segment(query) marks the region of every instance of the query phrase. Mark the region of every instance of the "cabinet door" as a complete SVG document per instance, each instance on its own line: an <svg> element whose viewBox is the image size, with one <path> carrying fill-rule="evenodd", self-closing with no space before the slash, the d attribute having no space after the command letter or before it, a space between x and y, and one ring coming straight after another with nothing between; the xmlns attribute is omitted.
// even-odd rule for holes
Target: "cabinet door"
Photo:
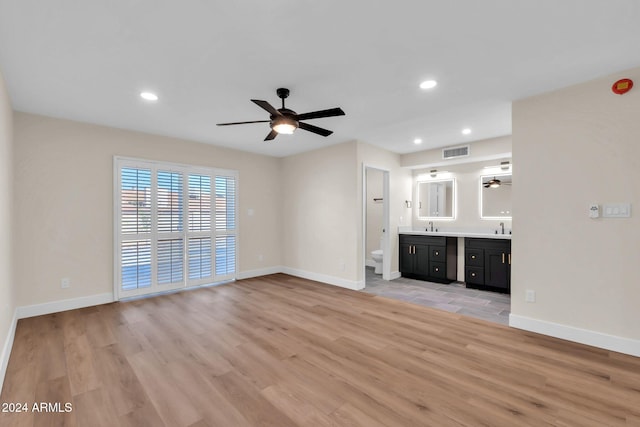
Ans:
<svg viewBox="0 0 640 427"><path fill-rule="evenodd" d="M409 273L413 273L415 256L413 253L413 245L402 243L404 244L400 244L400 248L399 265L400 272Z"/></svg>
<svg viewBox="0 0 640 427"><path fill-rule="evenodd" d="M510 266L508 262L509 254L507 250L493 249L485 249L484 253L485 257L485 285L490 286L507 289L509 288L509 274Z"/></svg>
<svg viewBox="0 0 640 427"><path fill-rule="evenodd" d="M446 262L447 258L446 253L446 246L438 246L430 245L429 248L430 252L429 256L429 260L432 262Z"/></svg>
<svg viewBox="0 0 640 427"><path fill-rule="evenodd" d="M446 263L442 262L430 262L430 267L429 276L440 279L445 279L446 277Z"/></svg>
<svg viewBox="0 0 640 427"><path fill-rule="evenodd" d="M414 273L419 275L430 276L429 261L429 246L425 245L415 245L415 256Z"/></svg>
<svg viewBox="0 0 640 427"><path fill-rule="evenodd" d="M484 274L484 267L467 266L465 268L465 282L472 284L485 285L484 279L485 281Z"/></svg>

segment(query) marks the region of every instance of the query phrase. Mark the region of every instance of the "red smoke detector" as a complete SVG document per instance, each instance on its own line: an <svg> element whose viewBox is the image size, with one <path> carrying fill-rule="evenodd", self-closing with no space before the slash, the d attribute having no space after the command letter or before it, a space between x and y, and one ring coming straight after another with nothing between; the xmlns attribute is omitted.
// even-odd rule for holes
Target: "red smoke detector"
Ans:
<svg viewBox="0 0 640 427"><path fill-rule="evenodd" d="M616 94L622 95L629 91L633 86L633 81L629 79L621 79L614 83L612 87L612 91Z"/></svg>

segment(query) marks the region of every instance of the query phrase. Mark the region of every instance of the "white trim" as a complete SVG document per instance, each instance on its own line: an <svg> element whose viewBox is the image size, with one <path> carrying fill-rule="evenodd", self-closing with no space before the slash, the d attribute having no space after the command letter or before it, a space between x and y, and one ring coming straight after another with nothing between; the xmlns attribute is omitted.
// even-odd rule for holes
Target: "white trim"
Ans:
<svg viewBox="0 0 640 427"><path fill-rule="evenodd" d="M282 273L298 277L316 281L353 290L359 290L364 289L365 285L364 280L360 281L355 281L327 275L286 267L282 267Z"/></svg>
<svg viewBox="0 0 640 427"><path fill-rule="evenodd" d="M2 392L3 384L6 372L14 341L18 317L17 309L15 309L13 318L6 338L4 344L2 352L0 356L0 393Z"/></svg>
<svg viewBox="0 0 640 427"><path fill-rule="evenodd" d="M19 307L16 309L18 319L26 318L43 315L99 305L115 302L113 292L99 294L56 301L26 306Z"/></svg>
<svg viewBox="0 0 640 427"><path fill-rule="evenodd" d="M399 278L401 277L401 273L398 271L393 271L395 272L391 272L390 280L394 280Z"/></svg>
<svg viewBox="0 0 640 427"><path fill-rule="evenodd" d="M562 339L592 346L635 356L640 358L640 340L636 340L602 333L574 327L512 314L509 315L509 326Z"/></svg>
<svg viewBox="0 0 640 427"><path fill-rule="evenodd" d="M263 276L280 273L283 271L283 267L279 266L270 267L259 269L250 270L239 272L237 274L237 280L247 279L257 277Z"/></svg>

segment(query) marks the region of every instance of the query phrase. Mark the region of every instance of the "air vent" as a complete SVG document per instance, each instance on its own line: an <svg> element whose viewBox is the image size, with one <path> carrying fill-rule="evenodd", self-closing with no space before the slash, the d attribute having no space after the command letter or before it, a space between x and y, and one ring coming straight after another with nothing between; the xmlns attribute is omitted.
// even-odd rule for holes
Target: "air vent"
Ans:
<svg viewBox="0 0 640 427"><path fill-rule="evenodd" d="M443 159L449 159L467 156L469 155L469 150L470 146L469 145L465 145L465 146L446 148L442 150L443 155Z"/></svg>

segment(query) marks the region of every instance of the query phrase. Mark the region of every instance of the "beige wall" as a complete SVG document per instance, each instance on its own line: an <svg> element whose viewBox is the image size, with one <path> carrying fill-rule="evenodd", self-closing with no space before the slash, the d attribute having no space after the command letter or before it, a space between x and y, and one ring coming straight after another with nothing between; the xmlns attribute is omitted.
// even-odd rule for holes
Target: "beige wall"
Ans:
<svg viewBox="0 0 640 427"><path fill-rule="evenodd" d="M356 142L348 142L288 157L282 159L282 171L281 184L282 188L283 252L283 265L292 273L315 278L350 287L359 287L357 283L359 267L357 263L359 211L358 202L361 198L356 191Z"/></svg>
<svg viewBox="0 0 640 427"><path fill-rule="evenodd" d="M489 160L498 158L511 156L511 135L470 142L466 144L458 144L454 146L470 145L469 156L445 160L442 157L442 148L438 148L411 153L401 155L401 166L414 169L432 167L441 167L441 169L446 169L452 165Z"/></svg>
<svg viewBox="0 0 640 427"><path fill-rule="evenodd" d="M0 74L0 227L2 231L0 239L0 391L4 376L4 365L8 360L8 351L11 339L10 335L15 309L14 291L15 287L12 263L12 214L13 206L12 202L13 184L13 161L12 148L13 144L12 127L12 109L2 74Z"/></svg>
<svg viewBox="0 0 640 427"><path fill-rule="evenodd" d="M411 225L411 209L406 207L405 200L411 200L411 185L412 179L410 170L402 167L400 155L363 142L358 142L357 178L358 186L357 194L359 218L358 224L362 224L362 167L367 166L389 171L390 198L389 203L389 244L391 256L391 274L399 275L398 258L399 248L398 227ZM362 252L362 245L358 243L358 265L362 266L366 257ZM358 242L362 242L362 225L358 226ZM358 272L358 280L364 280L362 267Z"/></svg>
<svg viewBox="0 0 640 427"><path fill-rule="evenodd" d="M640 340L640 262L640 123L640 88L635 88L623 96L613 94L610 88L618 78L629 78L640 84L640 67L601 79L515 102L513 106L513 145L514 177L517 187L513 197L515 215L514 224L512 278L512 314L634 340ZM589 203L629 202L633 204L632 218L609 218L591 219L587 216ZM536 303L524 303L526 289L535 290L537 299Z"/></svg>
<svg viewBox="0 0 640 427"><path fill-rule="evenodd" d="M15 175L14 198L17 215L14 221L15 237L15 275L17 287L17 305L22 306L112 292L113 286L113 155L239 170L239 273L281 266L281 243L279 159L204 144L16 112L14 122L15 144ZM60 279L70 277L72 287L61 290ZM247 215L249 208L254 210L254 216Z"/></svg>
<svg viewBox="0 0 640 427"><path fill-rule="evenodd" d="M454 220L433 220L434 226L440 230L457 231L470 231L493 232L499 228L500 221L505 223L505 231L511 229L511 220L482 219L480 212L480 188L481 176L486 175L487 171L486 167L496 166L500 165L500 160L491 160L464 164L452 165L448 167L443 167L439 170L446 170L444 177L456 179L456 216ZM429 168L424 169L417 169L413 171L413 179L412 190L415 198L417 181L430 179ZM430 220L418 218L418 206L414 205L412 212L412 226L419 228L425 228Z"/></svg>

